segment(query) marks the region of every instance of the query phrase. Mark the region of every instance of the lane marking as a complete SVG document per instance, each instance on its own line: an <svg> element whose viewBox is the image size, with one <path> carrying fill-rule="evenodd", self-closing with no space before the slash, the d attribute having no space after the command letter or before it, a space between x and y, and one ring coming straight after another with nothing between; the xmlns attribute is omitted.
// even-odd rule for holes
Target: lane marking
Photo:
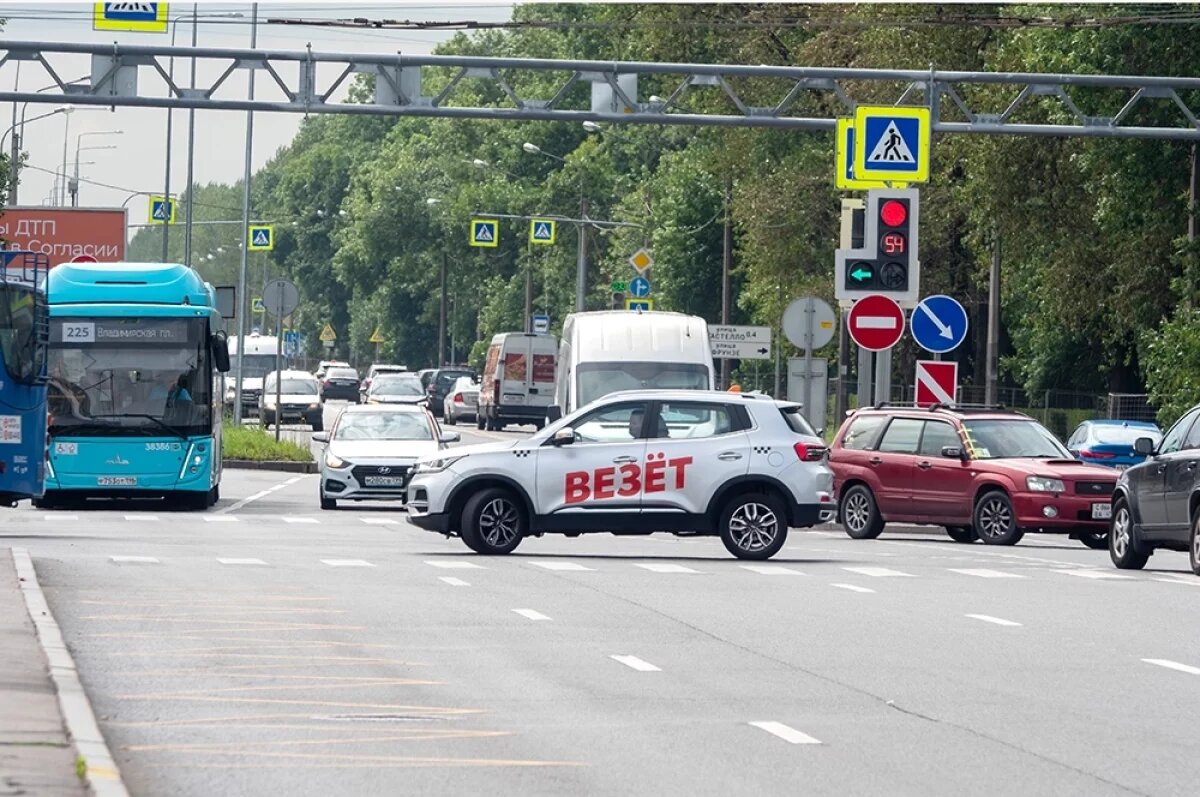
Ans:
<svg viewBox="0 0 1200 797"><path fill-rule="evenodd" d="M1165 659L1155 659L1143 658L1142 661L1154 665L1194 675L1200 675L1200 668Z"/></svg>
<svg viewBox="0 0 1200 797"><path fill-rule="evenodd" d="M481 566L472 562L466 561L424 560L424 563L436 567L444 569L486 569Z"/></svg>
<svg viewBox="0 0 1200 797"><path fill-rule="evenodd" d="M211 514L202 516L202 520L206 522L236 522L240 521L240 518L229 515L218 515Z"/></svg>
<svg viewBox="0 0 1200 797"><path fill-rule="evenodd" d="M304 478L299 476L288 479L276 485L258 492L227 507L218 510L218 514L228 514L240 509L248 504L294 484Z"/></svg>
<svg viewBox="0 0 1200 797"><path fill-rule="evenodd" d="M643 672L657 672L662 670L660 668L641 659L635 656L629 655L611 655L610 658L635 670Z"/></svg>
<svg viewBox="0 0 1200 797"><path fill-rule="evenodd" d="M268 564L264 560L256 558L218 558L217 560L220 564L231 565L264 565Z"/></svg>
<svg viewBox="0 0 1200 797"><path fill-rule="evenodd" d="M821 741L787 725L776 721L755 721L747 724L765 731L792 744L798 744L821 745Z"/></svg>
<svg viewBox="0 0 1200 797"><path fill-rule="evenodd" d="M786 567L778 565L741 565L741 568L764 575L804 575L802 572Z"/></svg>
<svg viewBox="0 0 1200 797"><path fill-rule="evenodd" d="M697 574L699 571L677 564L636 564L636 566L652 572L663 573L684 573Z"/></svg>
<svg viewBox="0 0 1200 797"><path fill-rule="evenodd" d="M362 523L370 525L382 525L399 524L399 521L392 518L359 517L359 519Z"/></svg>
<svg viewBox="0 0 1200 797"><path fill-rule="evenodd" d="M987 615L977 614L965 614L966 617L1001 626L1010 627L1022 627L1021 623Z"/></svg>
<svg viewBox="0 0 1200 797"><path fill-rule="evenodd" d="M1075 570L1055 569L1054 572L1080 577L1092 579L1131 580L1135 577L1101 570Z"/></svg>
<svg viewBox="0 0 1200 797"><path fill-rule="evenodd" d="M596 572L593 568L587 567L577 563L571 562L565 562L551 561L549 562L530 562L531 565L552 571L563 571Z"/></svg>
<svg viewBox="0 0 1200 797"><path fill-rule="evenodd" d="M285 523L296 524L315 524L319 522L317 518L306 516L293 516L285 515L281 518Z"/></svg>
<svg viewBox="0 0 1200 797"><path fill-rule="evenodd" d="M51 513L42 516L45 521L75 521L79 520L79 515L62 515Z"/></svg>
<svg viewBox="0 0 1200 797"><path fill-rule="evenodd" d="M327 560L323 559L322 563L332 567L376 567L376 565L361 559L331 559Z"/></svg>
<svg viewBox="0 0 1200 797"><path fill-rule="evenodd" d="M451 586L464 587L470 587L469 583L461 579L454 577L439 577L439 580Z"/></svg>
<svg viewBox="0 0 1200 797"><path fill-rule="evenodd" d="M875 590L851 584L841 583L833 583L831 586L848 590L860 593L875 593Z"/></svg>
<svg viewBox="0 0 1200 797"><path fill-rule="evenodd" d="M543 614L535 610L529 609L513 609L512 611L530 620L537 621L548 621L552 619L548 616Z"/></svg>
<svg viewBox="0 0 1200 797"><path fill-rule="evenodd" d="M911 574L883 567L843 567L841 569L858 574L871 577L914 577Z"/></svg>
<svg viewBox="0 0 1200 797"><path fill-rule="evenodd" d="M156 564L160 562L159 558L147 556L110 556L112 562L120 564L127 563L133 563Z"/></svg>
<svg viewBox="0 0 1200 797"><path fill-rule="evenodd" d="M949 568L950 572L982 578L1026 578L1026 576L1014 573L983 568L963 568L965 569Z"/></svg>
<svg viewBox="0 0 1200 797"><path fill-rule="evenodd" d="M1200 579L1193 577L1189 578L1177 577L1155 577L1152 580L1164 583L1180 584L1192 586L1200 586Z"/></svg>
<svg viewBox="0 0 1200 797"><path fill-rule="evenodd" d="M148 514L127 514L123 517L128 521L141 521L156 522L160 519L158 515Z"/></svg>

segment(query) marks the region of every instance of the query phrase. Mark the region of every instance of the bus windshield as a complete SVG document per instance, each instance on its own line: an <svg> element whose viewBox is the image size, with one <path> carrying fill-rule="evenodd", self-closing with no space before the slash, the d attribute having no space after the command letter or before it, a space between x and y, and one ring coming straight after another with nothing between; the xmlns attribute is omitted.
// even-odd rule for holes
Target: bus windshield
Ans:
<svg viewBox="0 0 1200 797"><path fill-rule="evenodd" d="M50 434L78 436L125 436L202 435L212 433L212 374L207 342L207 320L200 318L58 318L51 319L48 404L52 418Z"/></svg>
<svg viewBox="0 0 1200 797"><path fill-rule="evenodd" d="M21 384L31 384L41 377L46 355L44 339L39 343L36 333L35 314L37 295L32 287L14 283L0 282L0 349L8 377Z"/></svg>

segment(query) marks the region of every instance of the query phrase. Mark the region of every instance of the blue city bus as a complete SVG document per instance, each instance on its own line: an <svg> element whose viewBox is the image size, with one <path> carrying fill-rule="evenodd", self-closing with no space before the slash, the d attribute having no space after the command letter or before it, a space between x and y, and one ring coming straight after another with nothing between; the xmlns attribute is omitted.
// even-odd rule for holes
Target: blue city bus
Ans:
<svg viewBox="0 0 1200 797"><path fill-rule="evenodd" d="M218 501L221 472L222 376L229 368L227 343L213 287L186 265L152 263L64 263L51 269L47 282L49 310L48 402L50 439L45 494L34 505L50 507L91 498L152 498L185 508L205 509Z"/></svg>
<svg viewBox="0 0 1200 797"><path fill-rule="evenodd" d="M48 328L45 286L49 263L46 255L20 251L0 251L0 358L3 362L0 371L0 504L14 507L17 501L29 498L36 500L42 495L46 449L47 400L46 375Z"/></svg>

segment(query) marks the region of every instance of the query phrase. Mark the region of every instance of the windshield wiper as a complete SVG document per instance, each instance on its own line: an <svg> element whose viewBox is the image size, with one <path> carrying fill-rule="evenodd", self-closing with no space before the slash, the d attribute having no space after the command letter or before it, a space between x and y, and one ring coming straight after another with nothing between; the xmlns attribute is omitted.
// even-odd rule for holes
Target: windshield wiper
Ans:
<svg viewBox="0 0 1200 797"><path fill-rule="evenodd" d="M132 413L125 413L121 414L109 414L92 416L98 418L141 418L150 420L155 424L173 435L178 436L180 439L187 440L187 435L174 427L153 416L148 414Z"/></svg>

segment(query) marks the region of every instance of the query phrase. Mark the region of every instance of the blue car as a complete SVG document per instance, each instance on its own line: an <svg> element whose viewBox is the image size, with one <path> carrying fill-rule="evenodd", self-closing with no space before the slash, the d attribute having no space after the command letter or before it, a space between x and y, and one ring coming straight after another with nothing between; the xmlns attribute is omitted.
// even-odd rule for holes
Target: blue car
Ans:
<svg viewBox="0 0 1200 797"><path fill-rule="evenodd" d="M1122 470L1142 462L1146 458L1134 452L1134 441L1140 437L1152 438L1156 447L1162 438L1162 432L1155 423L1143 421L1129 421L1110 419L1099 419L1082 422L1067 440L1067 448L1077 458L1085 462L1112 467Z"/></svg>

